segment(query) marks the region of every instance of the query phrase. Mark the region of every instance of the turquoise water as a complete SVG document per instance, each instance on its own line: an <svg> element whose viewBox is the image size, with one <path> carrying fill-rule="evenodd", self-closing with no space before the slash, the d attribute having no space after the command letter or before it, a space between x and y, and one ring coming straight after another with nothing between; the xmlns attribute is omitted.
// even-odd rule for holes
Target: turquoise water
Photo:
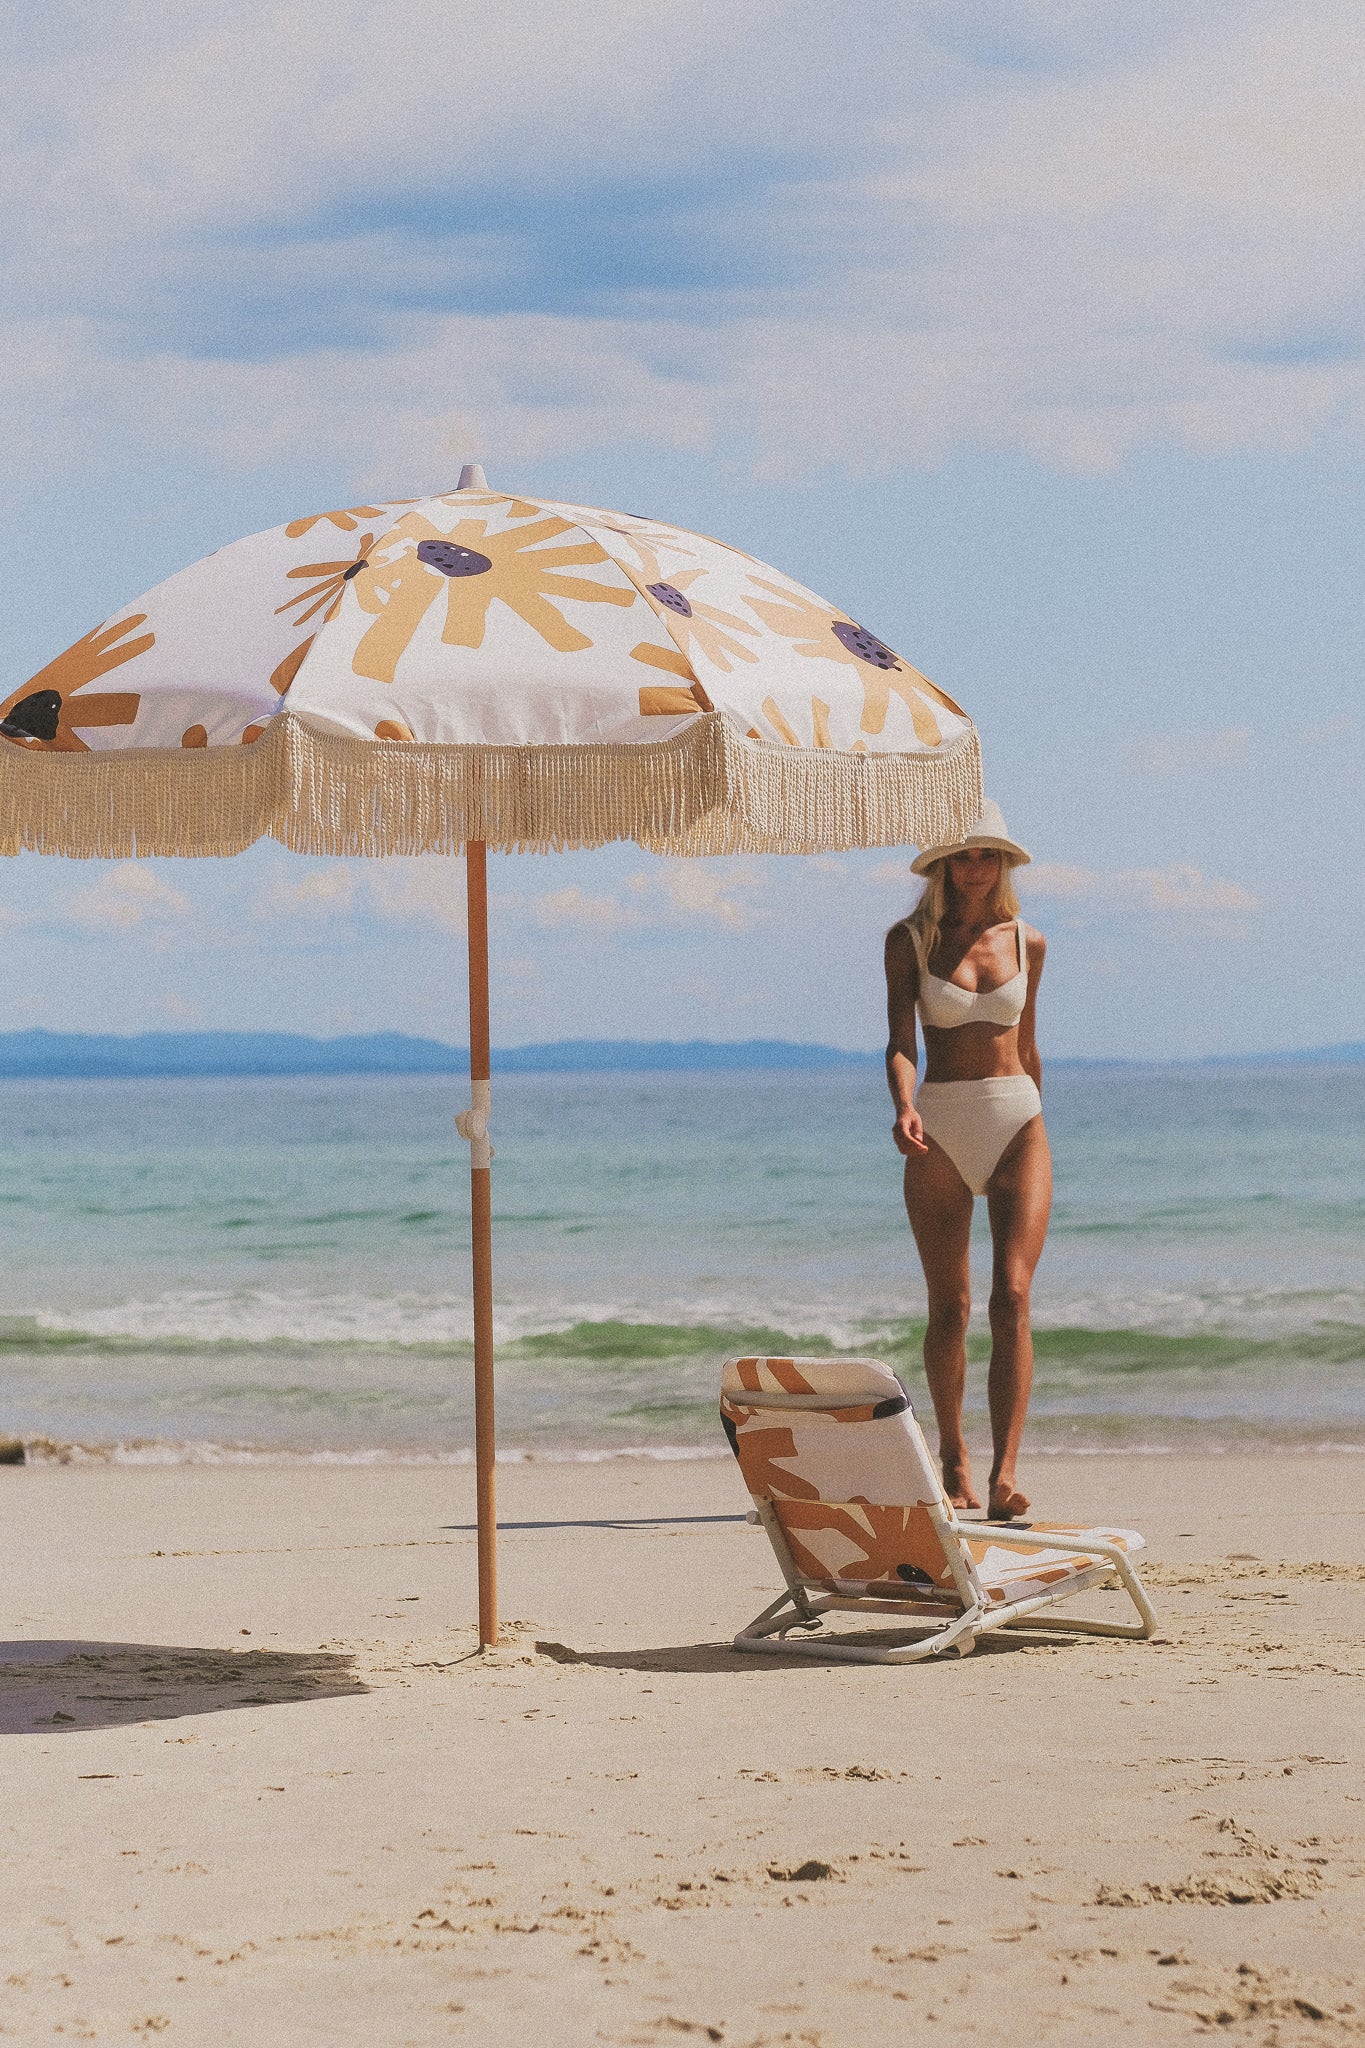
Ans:
<svg viewBox="0 0 1365 2048"><path fill-rule="evenodd" d="M452 1128L465 1091L446 1077L8 1083L0 1094L0 1229L5 1278L0 1330L0 1429L52 1447L49 1454L149 1458L265 1455L463 1457L471 1437L466 1150ZM736 1348L868 1349L890 1358L916 1392L923 1289L904 1221L881 1076L868 1071L509 1077L495 1085L495 1255L502 1443L509 1452L566 1455L718 1448L713 1397L720 1358ZM1035 1300L1038 1358L1033 1434L1037 1449L1365 1443L1365 1068L1263 1068L1058 1068L1047 1081L1058 1200ZM986 1291L990 1245L979 1213L980 1295Z"/></svg>

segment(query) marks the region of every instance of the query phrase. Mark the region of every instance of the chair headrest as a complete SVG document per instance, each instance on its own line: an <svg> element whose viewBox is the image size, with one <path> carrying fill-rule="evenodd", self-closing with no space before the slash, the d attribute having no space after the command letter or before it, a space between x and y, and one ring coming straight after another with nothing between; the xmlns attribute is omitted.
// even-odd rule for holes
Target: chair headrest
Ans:
<svg viewBox="0 0 1365 2048"><path fill-rule="evenodd" d="M723 1368L721 1396L742 1405L751 1396L759 1406L810 1408L875 1404L904 1393L895 1374L881 1361L860 1358L804 1357L750 1357L728 1360Z"/></svg>

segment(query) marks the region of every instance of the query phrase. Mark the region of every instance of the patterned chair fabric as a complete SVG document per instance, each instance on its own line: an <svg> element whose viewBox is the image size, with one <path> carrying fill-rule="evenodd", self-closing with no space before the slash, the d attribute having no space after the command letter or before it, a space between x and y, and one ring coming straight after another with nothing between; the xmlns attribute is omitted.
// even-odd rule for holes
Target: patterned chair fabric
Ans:
<svg viewBox="0 0 1365 2048"><path fill-rule="evenodd" d="M882 1593L940 1611L962 1605L957 1583L929 1507L951 1512L903 1387L887 1366L874 1360L753 1357L727 1362L722 1380L721 1417L749 1492L757 1502L771 1502L799 1573L808 1584L843 1591Z"/></svg>
<svg viewBox="0 0 1365 2048"><path fill-rule="evenodd" d="M972 1538L969 1525L962 1525L963 1535L988 1601L994 1603L1032 1598L1067 1580L1078 1579L1084 1574L1104 1575L1094 1556L1068 1552L1063 1539L1067 1530L1115 1544L1131 1556L1142 1552L1145 1540L1135 1532L1115 1528L1031 1523L1033 1530L1056 1530L1060 1538L1057 1548L1040 1549L1035 1545L1014 1545L996 1535L985 1541Z"/></svg>
<svg viewBox="0 0 1365 2048"><path fill-rule="evenodd" d="M1108 1567L1091 1555L1067 1550L1061 1524L1056 1548L1011 1543L997 1533L982 1541L956 1519L902 1384L884 1363L867 1359L749 1357L726 1362L720 1405L723 1424L750 1494L758 1504L770 1502L801 1580L810 1587L887 1598L940 1615L964 1608L964 1590L986 1605L1029 1599L1070 1580L1107 1577ZM1117 1543L1132 1555L1143 1548L1142 1539L1130 1530L1090 1529L1083 1533Z"/></svg>

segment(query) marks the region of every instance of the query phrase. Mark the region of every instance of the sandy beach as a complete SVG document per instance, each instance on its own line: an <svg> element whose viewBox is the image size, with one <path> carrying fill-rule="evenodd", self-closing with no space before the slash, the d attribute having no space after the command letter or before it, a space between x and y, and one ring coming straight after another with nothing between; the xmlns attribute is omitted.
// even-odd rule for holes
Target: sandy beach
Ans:
<svg viewBox="0 0 1365 2048"><path fill-rule="evenodd" d="M166 2039L196 2043L717 2042L845 2047L953 2033L993 2040L1330 2042L1365 2038L1362 1676L1365 1672L1365 1524L1358 1457L1039 1458L1030 1469L1039 1514L1127 1522L1144 1530L1162 1627L1154 1642L994 1640L965 1661L888 1670L738 1658L727 1640L777 1586L767 1542L737 1519L747 1505L730 1462L530 1464L502 1470L504 1648L473 1654L472 1486L465 1471L439 1468L19 1469L2 1472L5 1607L0 1692L5 1759L0 2039Z"/></svg>

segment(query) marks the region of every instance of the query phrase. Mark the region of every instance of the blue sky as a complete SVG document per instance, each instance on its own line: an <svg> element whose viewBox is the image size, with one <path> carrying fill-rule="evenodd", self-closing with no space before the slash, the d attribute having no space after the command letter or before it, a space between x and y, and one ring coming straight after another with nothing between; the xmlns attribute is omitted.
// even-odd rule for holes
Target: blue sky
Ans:
<svg viewBox="0 0 1365 2048"><path fill-rule="evenodd" d="M58 5L0 15L0 55L21 113L0 145L0 409L5 688L125 600L221 541L330 504L447 486L471 455L501 484L649 513L728 537L839 602L967 703L983 732L989 784L1036 857L1025 908L1051 939L1042 1038L1057 1053L1167 1055L1358 1038L1365 986L1353 918L1362 860L1362 581L1365 385L1365 21L1333 0L844 0L697 0L686 10L534 0L420 12L402 4ZM264 846L234 861L105 866L23 858L0 867L1 1028L283 1027L463 1033L459 864L306 862ZM629 850L493 863L496 1033L504 1043L562 1036L789 1036L868 1046L880 1038L880 932L910 898L905 854L671 865Z"/></svg>

